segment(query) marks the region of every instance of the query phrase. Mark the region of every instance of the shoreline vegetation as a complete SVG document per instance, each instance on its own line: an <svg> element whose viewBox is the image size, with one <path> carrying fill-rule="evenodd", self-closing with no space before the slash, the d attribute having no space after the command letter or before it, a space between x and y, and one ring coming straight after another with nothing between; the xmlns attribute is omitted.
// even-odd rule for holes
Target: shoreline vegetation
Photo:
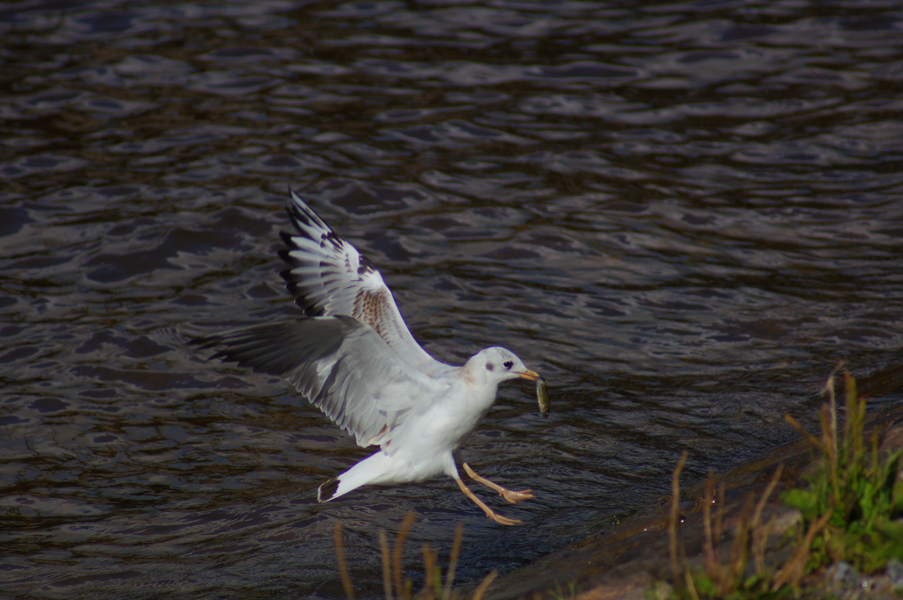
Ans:
<svg viewBox="0 0 903 600"><path fill-rule="evenodd" d="M391 552L385 530L380 529L379 534L384 592L386 600L456 600L467 597L471 600L482 600L486 590L498 575L497 571L490 572L471 594L465 594L453 588L455 573L463 537L464 525L459 523L456 529L449 559L449 564L444 580L441 567L438 563L438 552L431 549L428 543L422 545L424 577L424 587L416 596L412 596L413 580L404 577L403 562L402 558L404 545L409 531L415 520L415 514L409 511L403 520ZM344 555L344 548L341 522L335 521L334 532L337 562L344 592L347 600L356 600Z"/></svg>
<svg viewBox="0 0 903 600"><path fill-rule="evenodd" d="M778 514L773 514L766 525L762 520L763 510L780 479L783 465L779 464L765 491L752 509L755 495L749 494L734 532L727 561L716 555L717 541L723 537L723 501L717 503L717 515L712 519L714 478L710 472L703 502L704 553L701 567L691 565L683 554L679 526L679 476L688 455L684 452L673 475L672 509L669 515L669 535L672 576L669 589L660 583L648 596L686 600L843 596L836 581L839 570L852 576L863 590L892 597L903 583L885 575L890 561L903 559L903 483L898 476L902 449L879 450L880 431L873 427L870 437L870 450L866 449L865 419L866 399L857 394L855 379L844 371L845 407L842 433L839 429L834 385L836 369L828 379L825 390L829 400L820 410L821 436L815 437L788 415L784 419L802 435L818 456L799 486L789 487L780 496L781 503L795 511L792 526L773 536ZM863 578L872 577L872 582L862 586Z"/></svg>
<svg viewBox="0 0 903 600"><path fill-rule="evenodd" d="M655 507L661 515L591 538L546 557L527 567L533 575L525 577L522 569L498 580L494 570L474 589L466 593L454 588L454 577L464 526L457 528L444 578L436 552L423 544L424 588L415 594L412 580L403 578L402 549L415 515L405 516L391 552L385 532L379 532L386 600L448 600L466 598L477 600L551 599L600 600L741 600L791 598L894 598L903 596L903 407L892 407L866 420L866 394L857 391L856 379L843 370L843 409L838 411L835 383L841 364L829 376L822 395L827 401L820 410L820 435L811 434L788 415L784 418L804 439L770 453L768 457L718 478L710 472L707 481L682 493L679 480L688 455L684 452L673 472L671 498ZM345 562L340 522L335 525L337 564L347 599L355 598ZM897 378L882 376L878 386Z"/></svg>

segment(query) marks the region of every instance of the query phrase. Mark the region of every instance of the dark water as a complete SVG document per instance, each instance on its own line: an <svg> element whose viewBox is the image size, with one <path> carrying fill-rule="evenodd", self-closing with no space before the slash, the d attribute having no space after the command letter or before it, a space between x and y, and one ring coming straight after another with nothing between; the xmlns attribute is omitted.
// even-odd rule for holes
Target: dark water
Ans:
<svg viewBox="0 0 903 600"><path fill-rule="evenodd" d="M416 572L420 542L430 541L446 558L456 523L466 524L461 583L476 583L491 569L508 572L626 515L667 489L669 473L683 449L691 451L688 480L736 465L792 438L784 412L812 422L812 391L841 358L860 376L903 360L903 13L896 2L490 2L59 2L32 0L0 7L0 386L0 591L18 598L333 598L341 595L333 552L332 524L342 521L359 595L381 595L377 530L395 532L406 511L418 513L407 563ZM481 488L486 501L527 525L508 529L491 522L445 478L418 486L367 488L326 506L315 503L315 486L367 454L277 380L203 360L185 340L229 326L268 322L295 313L278 280L278 239L287 187L292 186L381 268L418 340L441 360L460 363L481 347L503 343L550 380L554 413L542 421L529 384L510 384L462 454L479 472L509 487L532 487L538 498L510 508Z"/></svg>

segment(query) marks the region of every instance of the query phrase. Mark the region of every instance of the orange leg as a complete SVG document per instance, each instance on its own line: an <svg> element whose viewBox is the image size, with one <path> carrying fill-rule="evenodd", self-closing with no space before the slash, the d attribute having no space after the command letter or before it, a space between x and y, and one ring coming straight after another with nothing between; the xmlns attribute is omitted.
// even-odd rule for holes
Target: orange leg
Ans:
<svg viewBox="0 0 903 600"><path fill-rule="evenodd" d="M487 517L498 523L505 525L514 525L522 522L521 521L508 518L500 515L496 513L477 497L464 483L460 478L454 478L461 490L466 495L482 509L483 509Z"/></svg>
<svg viewBox="0 0 903 600"><path fill-rule="evenodd" d="M477 474L467 463L462 463L467 474L473 479L493 489L508 502L514 504L524 500L535 498L530 489L517 491L509 490Z"/></svg>

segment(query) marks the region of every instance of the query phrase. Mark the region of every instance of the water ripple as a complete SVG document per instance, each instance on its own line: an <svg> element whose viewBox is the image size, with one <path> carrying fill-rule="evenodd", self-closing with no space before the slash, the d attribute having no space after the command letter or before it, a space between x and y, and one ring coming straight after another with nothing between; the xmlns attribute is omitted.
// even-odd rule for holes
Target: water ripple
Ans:
<svg viewBox="0 0 903 600"><path fill-rule="evenodd" d="M841 358L859 375L900 362L903 333L900 99L888 92L903 76L897 45L903 15L895 3L805 5L789 2L584 3L408 4L397 2L301 3L271 0L240 4L111 1L65 7L31 1L0 9L4 90L0 97L0 329L0 451L1 564L8 593L43 598L245 597L254 595L331 598L339 594L331 525L341 519L359 596L382 595L377 529L395 530L407 510L419 513L406 562L414 565L422 541L446 552L458 520L468 525L459 581L476 583L493 567L508 572L667 492L670 472L682 448L691 450L688 478L729 468L791 438L783 413L812 424L812 393ZM380 267L416 337L441 360L461 362L481 347L502 342L550 380L553 414L541 420L530 389L509 385L461 454L502 483L532 487L538 498L513 509L531 527L500 530L443 480L394 488L369 488L327 506L315 503L315 486L367 455L278 379L203 360L186 342L200 333L298 316L279 281L278 232L287 226L282 207L288 186L301 191L318 211Z"/></svg>

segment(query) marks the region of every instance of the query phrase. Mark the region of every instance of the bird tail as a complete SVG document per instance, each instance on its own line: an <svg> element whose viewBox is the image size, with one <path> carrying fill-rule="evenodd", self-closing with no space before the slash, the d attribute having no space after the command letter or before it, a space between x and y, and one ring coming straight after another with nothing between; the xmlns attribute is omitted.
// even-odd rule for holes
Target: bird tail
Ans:
<svg viewBox="0 0 903 600"><path fill-rule="evenodd" d="M355 465L350 469L337 477L328 480L318 488L318 502L326 502L339 497L365 485L376 483L380 483L384 476L388 475L388 466L389 457L380 451Z"/></svg>
<svg viewBox="0 0 903 600"><path fill-rule="evenodd" d="M318 491L318 496L317 498L318 502L326 502L335 498L340 482L340 478L336 477L337 478L332 478L319 486Z"/></svg>

